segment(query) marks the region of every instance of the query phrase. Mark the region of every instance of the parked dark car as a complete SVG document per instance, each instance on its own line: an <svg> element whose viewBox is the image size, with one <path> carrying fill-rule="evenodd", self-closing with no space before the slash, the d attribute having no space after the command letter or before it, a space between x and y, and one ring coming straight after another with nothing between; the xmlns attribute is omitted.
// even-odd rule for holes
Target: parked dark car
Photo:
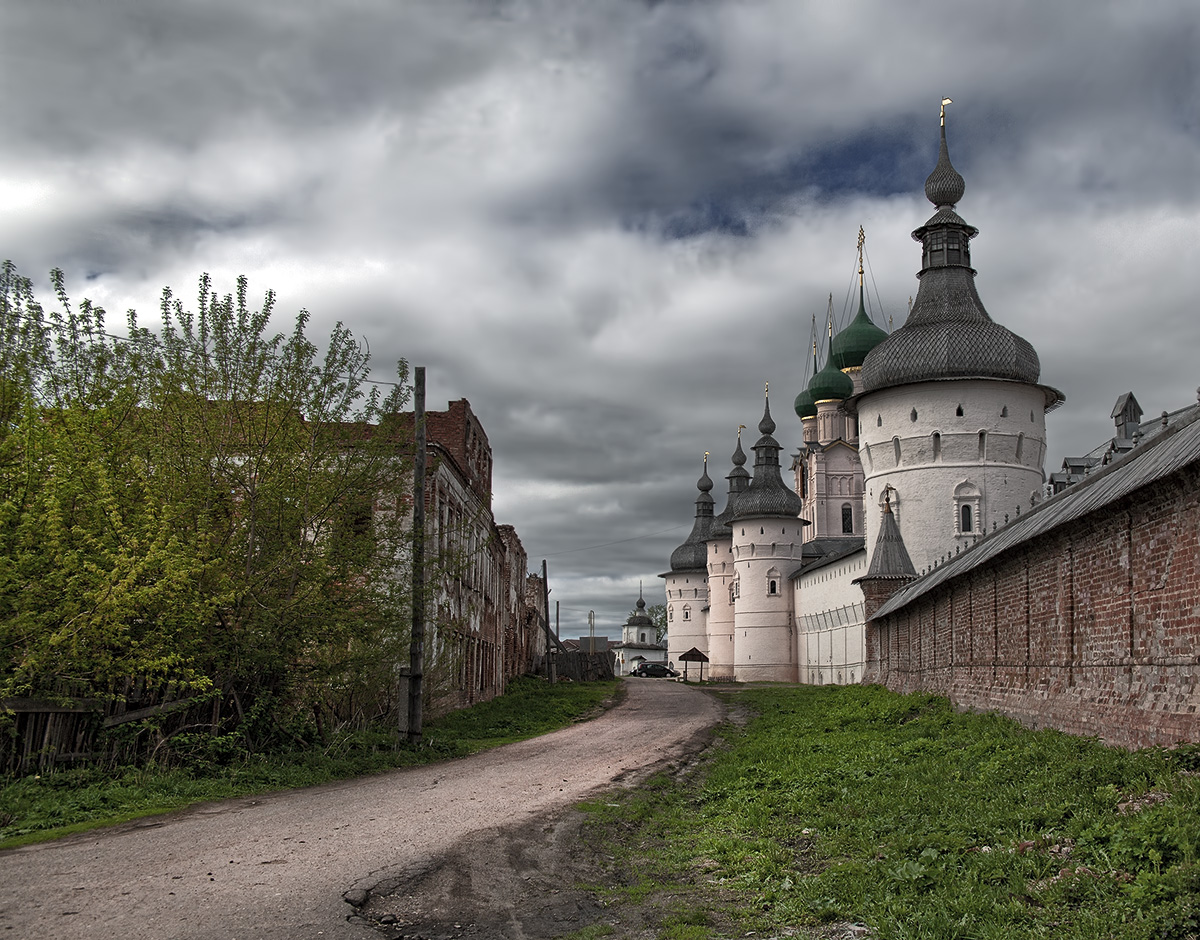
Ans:
<svg viewBox="0 0 1200 940"><path fill-rule="evenodd" d="M645 662L640 664L632 670L631 675L641 677L653 677L657 678L674 677L680 676L679 673L665 664L656 662Z"/></svg>

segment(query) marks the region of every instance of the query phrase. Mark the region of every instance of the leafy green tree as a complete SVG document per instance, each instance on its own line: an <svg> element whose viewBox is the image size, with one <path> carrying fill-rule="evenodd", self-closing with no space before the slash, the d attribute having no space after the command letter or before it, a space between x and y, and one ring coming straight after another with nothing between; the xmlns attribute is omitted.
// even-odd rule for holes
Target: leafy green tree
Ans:
<svg viewBox="0 0 1200 940"><path fill-rule="evenodd" d="M46 313L28 284L8 263L0 271L0 695L104 694L122 680L157 678L216 701L212 729L222 727L221 702L228 701L244 735L261 738L297 721L338 721L347 701L369 697L390 684L394 665L407 657L409 428L399 416L407 398L405 362L387 393L368 381L369 355L340 323L320 349L306 334L309 315L301 310L289 335L268 333L275 297L251 306L244 277L233 295L218 296L205 274L193 313L165 289L158 333L141 328L130 311L124 339L107 334L104 310L87 303L72 307L60 271L53 274L58 306Z"/></svg>
<svg viewBox="0 0 1200 940"><path fill-rule="evenodd" d="M646 613L654 623L655 627L655 636L656 642L660 644L666 641L667 634L667 608L665 603L656 603L658 604L648 605L646 609Z"/></svg>

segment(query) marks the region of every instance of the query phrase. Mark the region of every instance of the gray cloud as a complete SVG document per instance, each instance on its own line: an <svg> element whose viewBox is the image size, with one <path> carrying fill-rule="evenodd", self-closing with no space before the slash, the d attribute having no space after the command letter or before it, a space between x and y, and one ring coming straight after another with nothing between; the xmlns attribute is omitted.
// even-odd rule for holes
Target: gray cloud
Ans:
<svg viewBox="0 0 1200 940"><path fill-rule="evenodd" d="M993 318L1031 339L1041 356L1043 380L1066 391L1068 403L1050 418L1050 468L1109 434L1108 408L1131 388L1150 414L1194 400L1200 148L1197 18L1190 3L1009 3L947 11L943 4L866 2L848 7L783 0L731 3L374 2L296 5L244 1L167 6L136 0L8 4L0 50L6 144L0 162L4 253L38 279L53 265L65 267L75 295L152 317L164 283L186 298L203 270L227 290L245 272L254 291L277 290L282 329L300 306L312 310L314 332L341 320L369 342L381 379L400 356L428 367L430 407L465 396L482 418L496 455L496 515L516 527L535 565L546 556L569 636L593 608L610 633L633 606L639 579L654 603L671 551L690 531L702 454L708 449L719 509L738 423L756 427L767 380L780 441L794 451L801 432L789 405L808 375L811 317L823 321L828 295L845 318L859 224L866 228L875 304L901 324L920 258L908 234L930 214L921 186L937 155L936 101L950 93L950 151L968 186L959 211L981 231L973 252L981 295Z"/></svg>

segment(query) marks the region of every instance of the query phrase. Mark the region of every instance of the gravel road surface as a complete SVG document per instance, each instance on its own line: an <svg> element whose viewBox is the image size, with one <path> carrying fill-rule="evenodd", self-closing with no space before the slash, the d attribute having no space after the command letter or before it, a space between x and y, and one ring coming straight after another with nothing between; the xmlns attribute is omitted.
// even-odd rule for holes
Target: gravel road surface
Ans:
<svg viewBox="0 0 1200 940"><path fill-rule="evenodd" d="M507 841L519 840L522 825L541 833L542 823L575 802L617 783L630 784L701 749L723 710L714 698L676 682L630 679L625 701L599 718L541 737L459 760L313 788L203 805L186 811L0 854L0 938L151 940L261 940L378 940L379 935L361 921L347 898L359 902L381 883L394 887L437 867L438 860L494 830Z"/></svg>

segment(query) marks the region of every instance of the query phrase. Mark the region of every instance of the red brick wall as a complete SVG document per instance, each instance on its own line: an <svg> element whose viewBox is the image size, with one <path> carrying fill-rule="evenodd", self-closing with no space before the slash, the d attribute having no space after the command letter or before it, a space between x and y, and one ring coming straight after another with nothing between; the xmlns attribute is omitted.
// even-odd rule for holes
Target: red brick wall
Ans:
<svg viewBox="0 0 1200 940"><path fill-rule="evenodd" d="M1052 727L1129 747L1200 740L1200 473L1193 465L1110 505L1000 555L985 566L962 574L890 615L868 623L868 679L900 691L924 690L947 695L959 706L1000 711L1032 727Z"/></svg>
<svg viewBox="0 0 1200 940"><path fill-rule="evenodd" d="M426 431L428 440L438 445L450 454L462 476L481 501L491 507L491 448L486 434L466 399L460 399L449 403L446 411L426 411Z"/></svg>

